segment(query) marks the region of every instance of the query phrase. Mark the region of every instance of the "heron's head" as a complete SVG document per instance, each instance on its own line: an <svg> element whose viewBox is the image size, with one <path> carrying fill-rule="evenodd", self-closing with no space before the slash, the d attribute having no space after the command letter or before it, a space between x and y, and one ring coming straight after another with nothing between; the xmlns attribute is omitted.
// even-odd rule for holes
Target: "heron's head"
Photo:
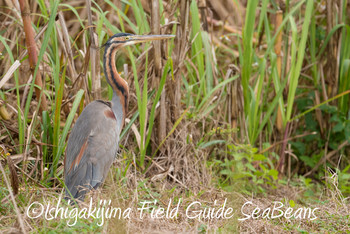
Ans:
<svg viewBox="0 0 350 234"><path fill-rule="evenodd" d="M134 44L146 42L160 40L173 38L176 36L174 35L136 35L128 33L118 33L109 38L109 39L104 45L104 46L108 46L117 45L118 47L122 47L130 45L134 45Z"/></svg>

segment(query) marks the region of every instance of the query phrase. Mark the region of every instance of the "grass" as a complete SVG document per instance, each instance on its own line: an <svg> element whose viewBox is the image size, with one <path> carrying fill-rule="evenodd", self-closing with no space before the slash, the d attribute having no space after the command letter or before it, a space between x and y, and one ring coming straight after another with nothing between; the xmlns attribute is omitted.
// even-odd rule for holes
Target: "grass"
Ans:
<svg viewBox="0 0 350 234"><path fill-rule="evenodd" d="M27 72L23 71L31 57L25 54L22 19L16 8L8 5L0 8L0 19L6 24L7 30L0 29L0 78L13 77L0 87L0 113L1 118L0 159L5 169L3 176L12 181L12 189L1 180L0 230L5 232L20 230L15 205L19 208L27 232L112 232L117 228L124 232L238 232L346 232L349 225L349 155L348 142L350 138L349 103L349 20L346 13L347 0L343 5L322 10L322 1L286 1L286 6L279 6L276 1L248 1L246 6L239 0L226 3L207 1L213 15L197 1L159 1L160 30L161 34L173 34L177 37L161 44L161 51L156 52L153 44L137 45L118 52L117 69L129 84L131 94L126 124L121 134L119 157L113 165L103 188L93 195L96 206L99 199L112 199L113 206L131 209L136 214L144 201L157 201L153 208L166 207L170 199L174 207L181 198L180 211L176 219L158 219L134 217L130 219L109 219L102 227L98 226L99 219L79 219L74 227L68 227L66 219L31 219L23 215L31 202L55 203L64 188L63 159L69 131L84 107L99 95L105 100L110 99L112 91L104 80L102 69L95 75L93 55L103 52L90 43L92 29L100 46L112 35L119 32L150 34L153 17L147 4L142 0L104 1L91 1L91 9L84 9L85 1L68 2L36 0L36 5L30 6L33 31L37 34L44 28L43 34L35 39L38 48L37 65ZM248 200L260 208L272 207L275 200L293 208L311 207L320 209L317 221L281 218L275 219L255 219L239 222L241 207ZM184 212L190 203L200 201L202 209L222 205L226 197L234 212L234 219L191 220ZM230 7L239 13L242 22L231 26L225 15L233 18ZM45 81L42 87L37 85L35 79L29 80L29 72L34 78L38 75ZM42 104L42 99L33 91L37 88L42 91L40 95L46 98L49 107ZM161 70L157 73L154 56L161 58ZM10 190L16 191L16 185L19 190L14 203L10 198ZM280 24L274 19L280 9L284 10ZM11 76L10 67L20 61L21 65ZM276 43L281 43L281 55L276 54ZM64 15L59 24L55 14L60 12ZM94 90L96 82L101 82L102 90ZM87 28L89 16L93 19L92 26ZM247 211L252 212L255 207L251 206ZM326 15L334 17L332 22ZM96 63L102 66L102 59Z"/></svg>

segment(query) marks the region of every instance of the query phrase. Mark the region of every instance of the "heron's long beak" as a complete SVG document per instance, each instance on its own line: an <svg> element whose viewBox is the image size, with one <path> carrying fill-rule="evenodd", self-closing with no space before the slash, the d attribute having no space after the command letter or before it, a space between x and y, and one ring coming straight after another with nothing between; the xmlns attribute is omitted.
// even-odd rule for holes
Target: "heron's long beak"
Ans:
<svg viewBox="0 0 350 234"><path fill-rule="evenodd" d="M159 40L170 39L175 37L175 35L135 35L130 37L130 44L134 44L146 42Z"/></svg>

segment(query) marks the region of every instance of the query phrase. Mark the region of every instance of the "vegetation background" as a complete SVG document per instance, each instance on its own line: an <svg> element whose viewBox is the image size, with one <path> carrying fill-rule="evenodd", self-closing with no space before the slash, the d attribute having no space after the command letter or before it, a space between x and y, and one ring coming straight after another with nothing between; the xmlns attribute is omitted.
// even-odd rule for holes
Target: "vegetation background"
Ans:
<svg viewBox="0 0 350 234"><path fill-rule="evenodd" d="M120 232L266 232L270 233L311 232L349 232L350 160L349 156L350 124L349 106L350 78L350 51L349 4L347 0L265 0L257 1L235 0L152 0L59 1L53 0L0 0L0 158L1 162L0 199L0 232L115 232L116 228ZM169 41L134 46L118 52L117 67L130 86L130 101L126 124L121 135L120 151L104 186L95 197L99 199L112 199L114 207L130 207L136 211L142 201L156 199L160 207L165 207L171 198L175 205L181 197L184 210L191 201L202 201L202 208L212 207L228 198L228 205L236 209L235 217L229 220L190 220L181 212L176 220L158 219L109 220L102 228L97 225L98 220L80 218L74 227L67 227L67 220L30 219L25 213L31 202L55 203L63 190L63 161L67 137L71 128L84 106L96 99L110 99L112 93L104 78L101 45L112 35L119 32L127 32L135 34L175 34L175 38ZM286 206L295 209L302 207L320 208L315 221L282 218L237 221L242 215L239 210L246 201L252 201L255 205L248 208L250 212L257 206L264 209L273 207L273 201L280 201Z"/></svg>

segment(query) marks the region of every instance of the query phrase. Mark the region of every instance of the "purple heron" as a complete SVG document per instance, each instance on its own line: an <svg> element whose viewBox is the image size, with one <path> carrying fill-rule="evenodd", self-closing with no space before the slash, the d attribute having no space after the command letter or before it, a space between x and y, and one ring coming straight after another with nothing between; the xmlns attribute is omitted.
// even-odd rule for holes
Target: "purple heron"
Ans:
<svg viewBox="0 0 350 234"><path fill-rule="evenodd" d="M111 165L116 156L119 142L119 138L127 112L129 91L127 82L120 76L116 68L115 61L116 52L122 47L143 42L173 38L175 35L135 35L127 33L119 33L112 36L104 45L105 49L103 59L104 74L108 83L113 88L113 96L111 102L99 100L94 101L87 105L77 120L72 130L68 140L64 162L64 170L66 190L66 198L72 197L75 199L83 200L87 192L93 189L97 189L105 180Z"/></svg>

